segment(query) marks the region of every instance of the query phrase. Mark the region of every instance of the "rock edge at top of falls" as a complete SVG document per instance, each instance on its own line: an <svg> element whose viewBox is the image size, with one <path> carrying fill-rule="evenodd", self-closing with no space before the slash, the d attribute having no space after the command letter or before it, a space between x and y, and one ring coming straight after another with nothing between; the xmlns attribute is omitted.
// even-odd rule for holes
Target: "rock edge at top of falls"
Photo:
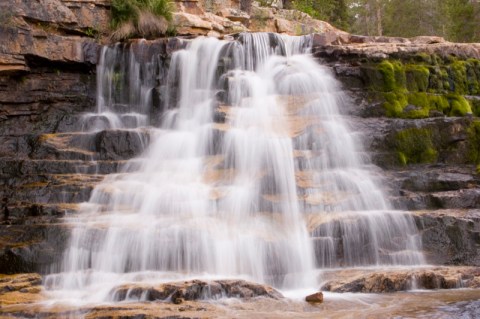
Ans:
<svg viewBox="0 0 480 319"><path fill-rule="evenodd" d="M12 2L0 4L0 8L3 13L0 19L0 74L14 74L28 72L38 66L52 67L59 70L70 69L89 71L98 62L98 44L108 42L110 5L109 0L99 1L45 0L37 2L22 0L16 0ZM231 2L230 7L216 5L206 10L206 4L201 1L177 1L173 19L177 29L177 36L208 36L221 37L240 32L274 32L292 35L316 34L313 45L314 53L318 56L336 59L346 57L359 58L363 57L381 59L397 54L434 53L444 56L453 55L465 58L480 58L480 44L459 44L447 42L442 38L430 36L412 38L376 37L352 35L338 29L323 21L317 20L300 11L253 5L250 14L240 10L238 3Z"/></svg>

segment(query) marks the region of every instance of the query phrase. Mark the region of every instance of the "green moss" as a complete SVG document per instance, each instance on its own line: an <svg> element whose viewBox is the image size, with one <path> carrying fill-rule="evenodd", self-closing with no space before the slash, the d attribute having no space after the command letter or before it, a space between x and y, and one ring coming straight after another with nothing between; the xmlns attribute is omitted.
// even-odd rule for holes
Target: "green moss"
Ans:
<svg viewBox="0 0 480 319"><path fill-rule="evenodd" d="M449 116L464 116L468 114L472 114L472 110L469 102L462 96L461 95L449 94L447 97L450 105L450 109L448 113Z"/></svg>
<svg viewBox="0 0 480 319"><path fill-rule="evenodd" d="M473 115L478 117L479 115L480 117L480 99L471 99L473 100L469 100L471 107Z"/></svg>
<svg viewBox="0 0 480 319"><path fill-rule="evenodd" d="M466 94L468 90L467 89L467 69L465 61L454 61L449 67L449 77L451 81L451 90L459 94Z"/></svg>
<svg viewBox="0 0 480 319"><path fill-rule="evenodd" d="M386 115L390 117L409 118L425 118L429 116L431 110L436 110L443 113L448 113L452 108L449 99L444 95L438 95L422 92L408 93L396 91L396 92L383 93L385 100L384 106L386 110ZM409 105L413 106L408 109L405 108ZM454 96L461 100L461 96ZM452 97L452 101L455 101Z"/></svg>
<svg viewBox="0 0 480 319"><path fill-rule="evenodd" d="M448 116L463 116L470 114L480 115L480 102L470 102L462 95L480 95L480 60L474 59L460 60L452 55L443 59L435 55L430 55L423 53L419 53L408 59L408 63L397 60L384 60L379 63L369 63L364 69L370 88L376 92L380 92L384 100L386 115L390 117L413 118L419 118L428 117L432 110L436 110ZM405 109L409 105L413 106Z"/></svg>
<svg viewBox="0 0 480 319"><path fill-rule="evenodd" d="M413 92L426 92L429 85L429 80L430 72L428 68L423 65L407 65L405 69L406 79L406 86L408 91Z"/></svg>
<svg viewBox="0 0 480 319"><path fill-rule="evenodd" d="M386 115L390 117L401 117L404 109L408 104L408 101L406 97L405 93L396 91L398 92L390 92L384 93L384 97L386 101L385 100L384 106L386 110Z"/></svg>
<svg viewBox="0 0 480 319"><path fill-rule="evenodd" d="M469 148L469 159L472 163L476 164L480 166L480 120L475 120L477 121L473 121L469 128L467 129ZM477 167L478 170L478 166Z"/></svg>
<svg viewBox="0 0 480 319"><path fill-rule="evenodd" d="M383 90L381 91L389 92L394 90L396 86L395 75L395 70L393 65L390 61L386 60L383 60L378 66L378 70L380 73L382 77L383 86Z"/></svg>
<svg viewBox="0 0 480 319"><path fill-rule="evenodd" d="M426 53L421 52L416 54L415 54L413 58L415 62L419 62L429 64L434 64L433 61L435 61L434 58L435 60L434 56Z"/></svg>
<svg viewBox="0 0 480 319"><path fill-rule="evenodd" d="M480 61L478 60L472 59L468 59L466 62L466 67L467 79L466 77L467 84L467 88L468 94L475 95L480 95Z"/></svg>
<svg viewBox="0 0 480 319"><path fill-rule="evenodd" d="M419 163L432 163L436 162L438 154L434 147L431 131L425 128L420 129L418 128L410 128L398 132L395 137L395 144L398 156L399 164L405 165Z"/></svg>

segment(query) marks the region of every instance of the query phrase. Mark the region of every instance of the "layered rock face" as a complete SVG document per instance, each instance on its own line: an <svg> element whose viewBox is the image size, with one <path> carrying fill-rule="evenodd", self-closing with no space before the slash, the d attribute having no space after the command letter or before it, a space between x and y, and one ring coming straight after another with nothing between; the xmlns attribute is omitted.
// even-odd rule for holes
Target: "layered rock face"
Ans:
<svg viewBox="0 0 480 319"><path fill-rule="evenodd" d="M384 183L396 208L412 211L418 227L422 234L424 248L428 262L434 264L455 264L478 265L479 241L480 237L478 219L480 215L479 162L479 121L480 44L455 44L436 37L421 37L409 39L395 38L367 37L327 33L315 37L314 54L324 63L329 64L343 84L352 100L352 108L349 112L353 115L351 124L363 136L373 163L384 169Z"/></svg>

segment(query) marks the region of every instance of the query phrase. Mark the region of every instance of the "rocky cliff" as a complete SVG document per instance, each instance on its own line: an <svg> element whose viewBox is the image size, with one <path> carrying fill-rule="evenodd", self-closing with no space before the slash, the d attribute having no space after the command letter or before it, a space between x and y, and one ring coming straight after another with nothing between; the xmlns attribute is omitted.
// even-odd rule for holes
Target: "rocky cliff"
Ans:
<svg viewBox="0 0 480 319"><path fill-rule="evenodd" d="M373 162L385 171L379 174L396 207L411 211L421 232L429 262L437 264L480 265L480 194L478 168L480 159L480 45L447 43L442 38L422 37L411 39L363 37L350 35L295 11L254 6L249 14L239 10L239 3L234 3L227 9L216 2L177 1L178 12L174 16L179 36L209 35L223 37L231 33L250 30L301 34L315 32L313 52L320 62L329 66L343 84L352 103L348 111L353 128L365 137L368 152ZM106 174L115 172L124 161L140 153L149 134L141 138L124 131L108 131L84 134L76 133L79 114L95 109L95 69L98 59L99 43L108 41L109 1L77 0L12 0L7 4L0 4L0 195L2 201L2 225L0 229L0 273L43 271L58 257L66 238L66 225L57 219L77 209L77 204L88 199L92 188ZM181 47L179 39L161 39L148 43L167 62L172 51Z"/></svg>

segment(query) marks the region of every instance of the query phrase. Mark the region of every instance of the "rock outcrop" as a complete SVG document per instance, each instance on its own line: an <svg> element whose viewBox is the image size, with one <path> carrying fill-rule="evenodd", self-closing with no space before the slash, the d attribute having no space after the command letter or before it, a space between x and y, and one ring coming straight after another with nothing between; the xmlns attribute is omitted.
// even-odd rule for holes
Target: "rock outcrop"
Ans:
<svg viewBox="0 0 480 319"><path fill-rule="evenodd" d="M337 34L346 34L326 22L314 19L307 14L296 10L288 10L280 8L277 6L262 6L258 3L253 3L249 13L242 10L239 2L225 1L220 1L212 4L206 1L186 1L178 0L176 2L177 12L174 13L174 22L176 29L178 35L205 35L218 37L222 37L229 34L243 32L271 32L282 33L292 35L302 35L314 33L318 33L331 32Z"/></svg>
<svg viewBox="0 0 480 319"><path fill-rule="evenodd" d="M248 282L241 280L220 280L208 281L195 280L183 282L162 284L158 285L142 285L138 284L132 285L125 285L114 289L111 293L113 301L120 301L136 299L145 299L148 301L165 301L179 304L185 301L218 299L223 298L235 298L246 299L258 297L262 297L276 299L280 299L284 297L276 290L268 286Z"/></svg>
<svg viewBox="0 0 480 319"><path fill-rule="evenodd" d="M414 289L441 289L464 288L480 288L480 268L476 267L437 267L435 268L397 269L373 270L365 270L357 269L333 271L324 273L323 275L326 282L322 285L322 290L334 292L353 292L376 293L403 291Z"/></svg>

